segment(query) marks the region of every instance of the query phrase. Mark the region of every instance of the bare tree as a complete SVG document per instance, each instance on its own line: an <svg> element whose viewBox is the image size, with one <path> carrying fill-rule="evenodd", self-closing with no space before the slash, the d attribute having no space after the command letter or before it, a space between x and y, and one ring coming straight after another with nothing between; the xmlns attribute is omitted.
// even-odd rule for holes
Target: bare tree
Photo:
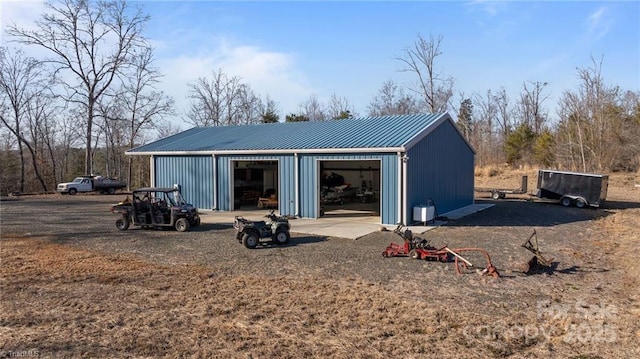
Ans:
<svg viewBox="0 0 640 359"><path fill-rule="evenodd" d="M346 97L339 97L334 92L331 97L327 106L327 111L330 118L335 119L340 119L351 118L357 116L352 105L351 105Z"/></svg>
<svg viewBox="0 0 640 359"><path fill-rule="evenodd" d="M396 58L404 64L402 71L414 72L418 78L417 88L412 89L423 98L427 108L430 112L446 112L449 106L449 102L453 96L453 80L451 77L445 78L436 70L436 61L439 56L443 54L440 48L442 43L443 37L434 38L432 34L428 41L419 34L417 39L412 46L404 49L404 56Z"/></svg>
<svg viewBox="0 0 640 359"><path fill-rule="evenodd" d="M496 120L498 126L500 131L500 140L504 142L508 136L511 131L513 130L514 124L512 119L514 110L512 106L510 105L510 101L505 89L501 88L493 98L495 108Z"/></svg>
<svg viewBox="0 0 640 359"><path fill-rule="evenodd" d="M246 107L249 102L255 102L255 96L249 85L242 83L240 78L235 76L229 77L220 69L213 73L211 80L203 77L197 79L196 83L189 84L191 102L191 106L186 121L191 124L198 127L209 126L231 125L243 122L250 122L253 120L241 119L239 117L242 110L246 116L248 110Z"/></svg>
<svg viewBox="0 0 640 359"><path fill-rule="evenodd" d="M548 115L543 106L544 102L548 99L549 95L543 90L549 83L536 81L536 82L523 83L523 90L520 96L519 107L519 114L523 123L533 130L534 134L539 135L544 128Z"/></svg>
<svg viewBox="0 0 640 359"><path fill-rule="evenodd" d="M419 113L420 109L415 98L411 95L405 94L403 90L396 83L391 80L385 82L379 90L378 93L370 103L368 107L370 117L371 116L383 116L390 115L413 114Z"/></svg>
<svg viewBox="0 0 640 359"><path fill-rule="evenodd" d="M153 66L153 56L151 47L146 47L133 54L132 59L133 66L129 72L125 74L125 78L121 92L115 104L120 112L116 112L115 117L109 118L116 120L122 119L128 124L126 144L129 149L133 148L140 136L141 130L154 128L156 121L174 114L174 100L155 88L162 76L158 69ZM128 157L127 183L131 186L132 172L132 157ZM117 154L123 153L120 149Z"/></svg>
<svg viewBox="0 0 640 359"><path fill-rule="evenodd" d="M324 105L320 103L316 95L311 95L309 98L299 105L299 111L302 116L306 117L310 121L322 121L327 119L327 111Z"/></svg>
<svg viewBox="0 0 640 359"><path fill-rule="evenodd" d="M37 163L37 143L38 135L35 130L37 125L34 125L34 121L39 121L45 105L42 100L45 85L42 64L34 59L25 56L23 52L18 50L13 54L9 53L7 49L0 47L0 105L6 111L0 111L0 122L16 137L20 161L20 179L19 192L25 192L25 171L26 167L25 148L29 151L36 176L42 185L43 190L47 190L46 184L40 173Z"/></svg>
<svg viewBox="0 0 640 359"><path fill-rule="evenodd" d="M262 110L263 106L262 101L247 84L242 84L237 90L237 94L233 105L236 109L236 117L235 124L253 124L260 123L262 118Z"/></svg>
<svg viewBox="0 0 640 359"><path fill-rule="evenodd" d="M486 94L474 94L473 99L475 116L474 127L472 132L471 143L477 151L478 164L481 166L489 164L502 162L500 146L495 137L494 127L496 118L498 111L494 96L491 90L487 90Z"/></svg>
<svg viewBox="0 0 640 359"><path fill-rule="evenodd" d="M162 139L170 136L174 135L183 131L179 125L172 122L166 119L162 119L155 124L156 132L156 140Z"/></svg>
<svg viewBox="0 0 640 359"><path fill-rule="evenodd" d="M35 45L47 50L51 56L46 61L52 65L67 93L66 100L81 106L85 109L86 122L85 126L85 173L92 173L92 149L94 117L96 113L96 105L107 91L113 86L118 72L128 64L129 57L137 47L144 46L145 40L141 31L150 18L139 8L131 9L125 0L117 0L105 2L98 2L82 0L64 0L45 4L48 9L36 23L36 30L18 28L15 24L8 27L8 34L18 42L29 45Z"/></svg>
<svg viewBox="0 0 640 359"><path fill-rule="evenodd" d="M621 130L629 123L620 108L621 94L618 87L608 87L605 83L601 71L603 62L592 59L592 67L578 69L578 77L581 82L577 91L565 91L560 101L560 120L558 128L558 145L561 150L562 159L571 166L584 171L599 171L611 169L623 147L626 145L620 136Z"/></svg>

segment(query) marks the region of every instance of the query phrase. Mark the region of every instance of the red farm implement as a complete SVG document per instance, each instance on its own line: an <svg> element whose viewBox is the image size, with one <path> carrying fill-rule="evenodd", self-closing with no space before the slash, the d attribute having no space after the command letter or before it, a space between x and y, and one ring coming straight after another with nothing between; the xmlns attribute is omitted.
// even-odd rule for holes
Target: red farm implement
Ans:
<svg viewBox="0 0 640 359"><path fill-rule="evenodd" d="M500 275L493 264L487 251L481 248L456 248L452 249L445 246L440 248L436 248L428 244L427 240L417 237L413 237L410 230L403 231L400 225L393 231L404 239L404 244L391 243L382 253L383 257L407 256L416 259L420 259L432 261L447 262L454 261L456 268L456 273L462 274L471 269L478 269L479 267L474 265L469 259L462 256L462 254L480 253L485 259L486 265L479 273L499 278Z"/></svg>

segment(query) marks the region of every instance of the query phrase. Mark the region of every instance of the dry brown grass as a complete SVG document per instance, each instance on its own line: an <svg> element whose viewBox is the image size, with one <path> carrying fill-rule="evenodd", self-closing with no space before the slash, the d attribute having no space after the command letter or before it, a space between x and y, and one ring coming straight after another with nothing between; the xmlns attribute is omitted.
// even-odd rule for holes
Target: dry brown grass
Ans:
<svg viewBox="0 0 640 359"><path fill-rule="evenodd" d="M127 256L103 255L37 240L13 239L2 242L3 311L1 335L4 351L34 349L41 353L58 356L97 357L133 356L138 357L192 357L330 357L341 358L364 357L416 357L430 352L427 338L447 339L462 322L451 313L438 313L426 307L422 300L409 300L377 285L350 278L339 280L322 279L303 273L294 277L271 277L260 274L232 277L208 272L207 268L187 266L158 266Z"/></svg>

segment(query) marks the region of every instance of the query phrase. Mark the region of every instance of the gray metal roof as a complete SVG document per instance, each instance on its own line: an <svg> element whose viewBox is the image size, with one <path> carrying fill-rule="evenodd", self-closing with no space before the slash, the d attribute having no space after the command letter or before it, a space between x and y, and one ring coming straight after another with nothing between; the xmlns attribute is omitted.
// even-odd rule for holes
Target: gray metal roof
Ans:
<svg viewBox="0 0 640 359"><path fill-rule="evenodd" d="M177 134L127 151L130 155L163 154L216 153L267 152L271 153L286 152L340 152L344 151L377 152L402 151L414 144L445 120L453 121L447 113L386 116L312 122L301 122L230 126L196 127Z"/></svg>

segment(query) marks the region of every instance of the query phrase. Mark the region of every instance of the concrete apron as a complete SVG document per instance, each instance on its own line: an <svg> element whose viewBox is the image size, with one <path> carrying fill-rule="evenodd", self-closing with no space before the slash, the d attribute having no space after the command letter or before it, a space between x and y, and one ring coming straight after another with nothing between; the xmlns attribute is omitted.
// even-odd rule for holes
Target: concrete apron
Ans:
<svg viewBox="0 0 640 359"><path fill-rule="evenodd" d="M302 218L290 220L291 228L291 233L297 233L328 237L337 237L353 239L357 239L374 232L382 230L383 227L388 230L392 230L397 226L391 225L383 225L379 223L381 217L377 216L351 216L327 215L321 218L317 219ZM250 211L212 212L207 212L201 213L201 219L203 223L232 225L236 216L242 216L247 219L256 221L263 220L263 216L269 212L266 210L252 210ZM473 204L439 216L455 220L483 210L494 205L492 204ZM407 227L414 233L422 233L447 223L447 221L438 220L424 225L412 225Z"/></svg>

